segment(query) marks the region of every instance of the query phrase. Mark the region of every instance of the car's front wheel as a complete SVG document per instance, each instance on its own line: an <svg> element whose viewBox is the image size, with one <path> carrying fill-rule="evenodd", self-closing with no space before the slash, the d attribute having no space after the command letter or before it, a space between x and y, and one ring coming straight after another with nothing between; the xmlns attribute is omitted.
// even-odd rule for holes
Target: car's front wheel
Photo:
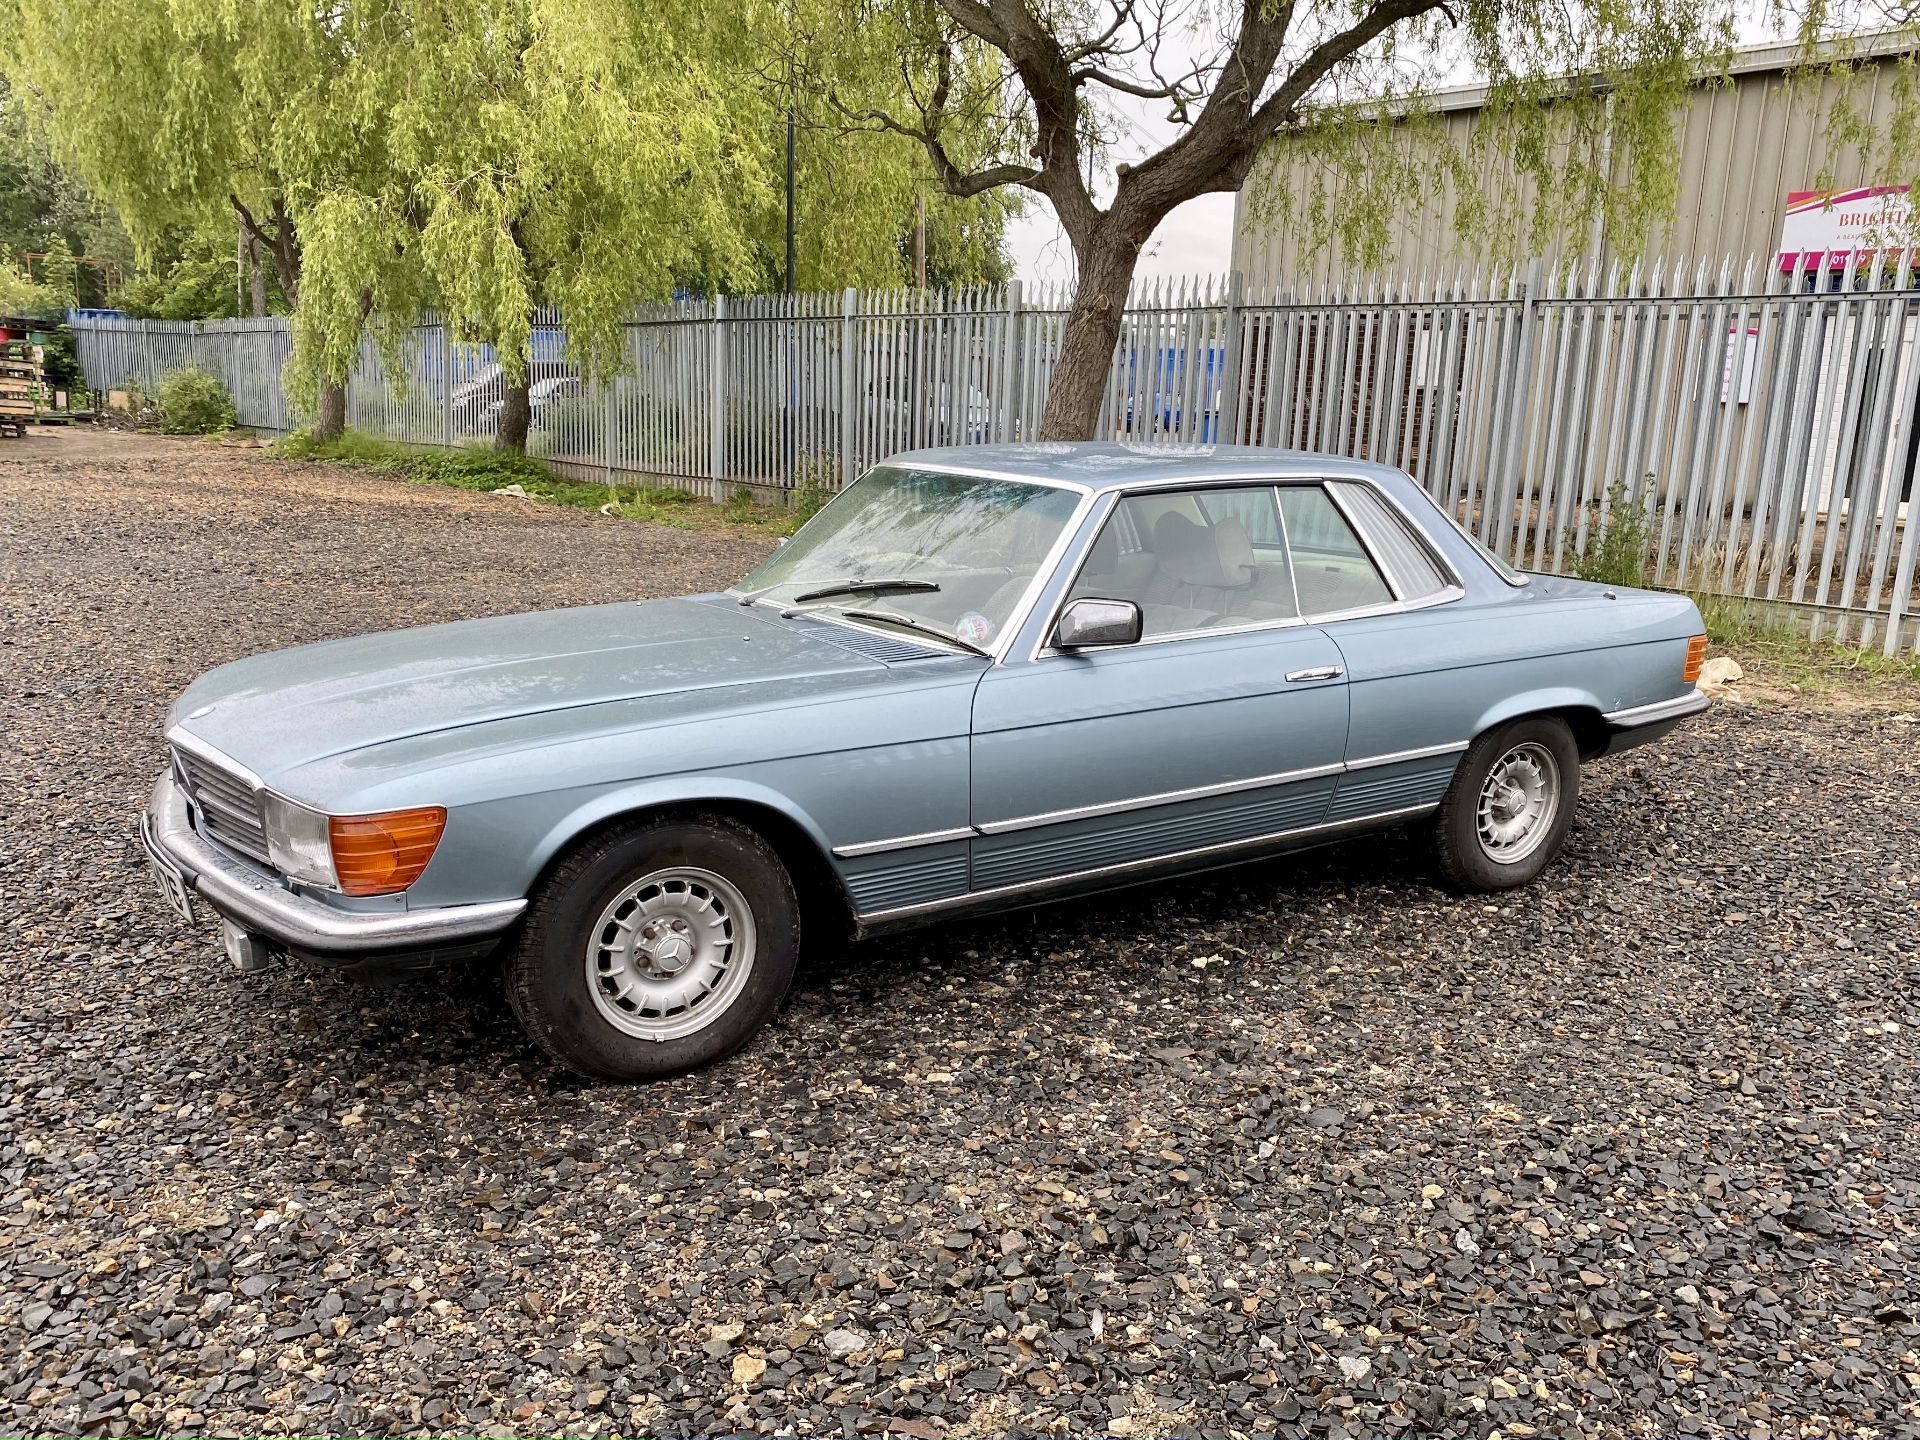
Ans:
<svg viewBox="0 0 1920 1440"><path fill-rule="evenodd" d="M677 1073L715 1062L739 1048L775 1012L793 977L800 943L799 909L790 878L771 846L749 828L721 817L655 819L618 826L589 839L558 862L533 904L507 974L509 1002L536 1043L560 1064L589 1077L627 1082Z"/></svg>
<svg viewBox="0 0 1920 1440"><path fill-rule="evenodd" d="M1486 892L1511 888L1533 880L1560 851L1571 825L1579 787L1579 751L1568 725L1557 717L1539 716L1515 721L1481 734L1464 755L1436 819L1435 836L1440 868L1447 878L1465 890Z"/></svg>

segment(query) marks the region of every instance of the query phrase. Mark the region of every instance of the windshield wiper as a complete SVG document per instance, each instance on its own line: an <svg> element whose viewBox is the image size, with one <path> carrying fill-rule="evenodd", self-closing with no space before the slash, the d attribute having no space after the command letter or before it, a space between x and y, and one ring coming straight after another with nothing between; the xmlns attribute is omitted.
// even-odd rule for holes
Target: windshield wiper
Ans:
<svg viewBox="0 0 1920 1440"><path fill-rule="evenodd" d="M859 594L893 592L933 593L940 590L940 585L930 581L904 578L894 579L871 579L849 578L844 580L834 581L791 597L790 604L798 604L839 594Z"/></svg>
<svg viewBox="0 0 1920 1440"><path fill-rule="evenodd" d="M890 612L840 608L837 612L844 617L889 623L934 637L947 644L955 646L984 658L993 658L991 652L931 625L911 617Z"/></svg>

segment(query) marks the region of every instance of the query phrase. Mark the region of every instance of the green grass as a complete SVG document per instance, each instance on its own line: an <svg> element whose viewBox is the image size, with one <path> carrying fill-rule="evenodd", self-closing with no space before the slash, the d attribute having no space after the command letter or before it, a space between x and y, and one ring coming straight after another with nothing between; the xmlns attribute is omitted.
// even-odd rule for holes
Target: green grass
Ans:
<svg viewBox="0 0 1920 1440"><path fill-rule="evenodd" d="M319 443L305 430L290 433L274 449L274 453L290 459L334 463L419 484L439 485L483 493L518 484L531 499L597 512L611 504L620 517L684 529L777 536L791 534L819 505L812 495L802 495L794 506L759 505L744 487L723 505L668 486L609 485L563 478L533 459L499 454L484 446L440 447L404 445L349 431L336 441Z"/></svg>
<svg viewBox="0 0 1920 1440"><path fill-rule="evenodd" d="M1713 653L1729 653L1760 680L1807 690L1869 689L1893 692L1889 699L1920 683L1920 658L1909 649L1889 657L1877 649L1865 649L1810 638L1763 607L1727 597L1695 594Z"/></svg>

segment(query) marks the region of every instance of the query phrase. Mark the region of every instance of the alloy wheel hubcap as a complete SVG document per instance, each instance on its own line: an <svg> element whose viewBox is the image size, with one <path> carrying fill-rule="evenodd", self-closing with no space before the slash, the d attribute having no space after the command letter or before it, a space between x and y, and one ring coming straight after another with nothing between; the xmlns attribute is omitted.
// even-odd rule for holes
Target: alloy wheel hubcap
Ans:
<svg viewBox="0 0 1920 1440"><path fill-rule="evenodd" d="M600 1015L625 1034L655 1042L676 1039L705 1028L729 1008L750 975L756 950L752 912L739 888L715 872L683 866L654 871L626 886L606 905L590 934L584 958L590 994Z"/></svg>
<svg viewBox="0 0 1920 1440"><path fill-rule="evenodd" d="M1483 852L1500 864L1520 862L1539 848L1551 830L1559 807L1560 767L1551 752L1539 744L1529 742L1514 747L1493 763L1481 787L1476 810L1476 830Z"/></svg>

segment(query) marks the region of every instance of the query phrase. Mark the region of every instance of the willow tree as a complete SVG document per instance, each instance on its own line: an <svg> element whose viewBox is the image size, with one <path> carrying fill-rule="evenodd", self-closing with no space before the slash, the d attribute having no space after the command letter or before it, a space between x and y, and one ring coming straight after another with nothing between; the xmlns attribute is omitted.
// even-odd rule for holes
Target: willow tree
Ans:
<svg viewBox="0 0 1920 1440"><path fill-rule="evenodd" d="M296 322L297 365L321 374L340 373L356 353L365 316L387 334L432 303L462 337L495 346L505 391L496 442L504 449L525 447L531 330L537 306L564 309L572 358L585 370L606 372L616 364L622 319L635 300L668 296L679 278L695 271L742 283L754 274L754 257L741 220L771 184L758 131L759 102L736 82L748 70L749 29L733 11L692 0L393 0L383 6L383 43L355 51L340 82L369 129L383 137L385 168L318 191L300 209L307 287Z"/></svg>
<svg viewBox="0 0 1920 1440"><path fill-rule="evenodd" d="M783 197L785 102L776 62L789 16L775 7L714 6L707 0L487 0L458 6L435 0L391 0L389 30L407 38L357 55L342 83L387 142L384 182L349 184L317 197L302 216L310 301L300 319L303 359L334 371L358 342L359 300L369 301L377 324L408 321L420 300L434 302L459 333L495 346L505 381L496 445L523 449L529 420L530 339L536 306L561 309L573 360L586 372L616 368L623 321L635 301L666 298L689 279L710 290L754 290L775 280ZM801 136L802 283L879 283L902 276L899 244L928 171L919 150L894 136L854 136L848 144L809 130ZM956 265L980 258L982 227L957 227ZM1004 204L968 207L1000 215Z"/></svg>
<svg viewBox="0 0 1920 1440"><path fill-rule="evenodd" d="M846 286L894 288L912 281L914 231L923 222L930 285L996 284L1008 278L1010 266L1004 251L1006 225L1019 208L1018 192L1004 191L967 199L948 196L938 186L919 147L896 136L855 131L802 114L796 131L795 286L802 291L836 291ZM775 84L766 90L766 169L774 182L742 220L758 255L756 289L775 292L784 286L785 203L780 174L784 166L785 105L781 88Z"/></svg>
<svg viewBox="0 0 1920 1440"><path fill-rule="evenodd" d="M1555 218L1572 224L1605 210L1620 231L1646 222L1671 202L1677 156L1672 114L1690 83L1728 63L1735 0L1013 0L858 0L832 7L834 33L818 39L820 56L859 54L862 45L897 57L909 103L876 98L856 66L807 73L815 108L917 142L946 192L967 197L1017 186L1051 205L1075 255L1078 289L1065 326L1041 430L1052 439L1090 436L1141 249L1172 209L1205 193L1239 190L1265 147L1284 139L1313 144L1343 182L1340 208L1313 194L1267 197L1292 223L1322 225L1363 243L1378 236L1386 207L1450 177L1473 184L1484 171L1435 125L1430 144L1409 149L1402 128L1438 85L1469 74L1488 85L1486 136L1467 145L1502 144L1507 174L1551 200ZM1138 151L1124 143L1142 106L1165 118L1166 143ZM1499 225L1511 215L1499 195L1462 208L1463 222ZM1596 164L1589 144L1612 109L1613 161ZM951 140L956 133L993 138L963 153Z"/></svg>
<svg viewBox="0 0 1920 1440"><path fill-rule="evenodd" d="M382 137L366 128L338 86L349 48L380 37L354 23L358 13L276 0L241 6L226 0L105 0L78 7L56 0L0 0L0 62L18 98L47 132L55 150L118 213L145 264L178 232L203 226L221 211L236 217L273 269L281 290L297 307L302 294L303 254L296 216L316 194L382 169ZM342 388L330 382L317 395L321 424L337 427L345 406Z"/></svg>

